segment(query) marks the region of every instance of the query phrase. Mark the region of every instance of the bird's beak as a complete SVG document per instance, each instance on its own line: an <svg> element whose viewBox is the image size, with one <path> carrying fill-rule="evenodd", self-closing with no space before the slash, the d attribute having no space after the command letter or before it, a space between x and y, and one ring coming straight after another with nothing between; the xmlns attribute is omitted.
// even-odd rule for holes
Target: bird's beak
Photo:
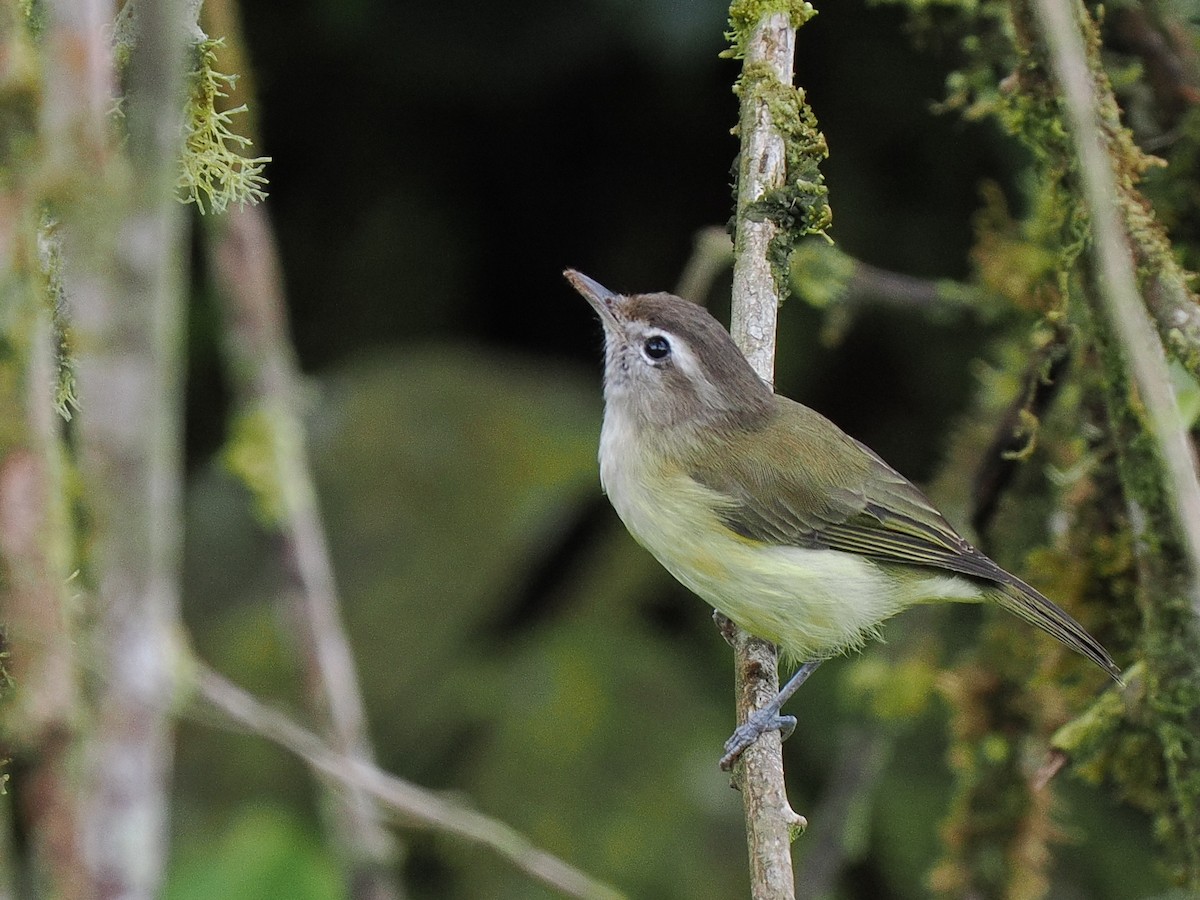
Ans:
<svg viewBox="0 0 1200 900"><path fill-rule="evenodd" d="M619 324L616 312L616 305L622 297L608 289L593 279L573 269L566 269L563 274L572 285L589 303L600 317L603 323L609 326L615 327Z"/></svg>

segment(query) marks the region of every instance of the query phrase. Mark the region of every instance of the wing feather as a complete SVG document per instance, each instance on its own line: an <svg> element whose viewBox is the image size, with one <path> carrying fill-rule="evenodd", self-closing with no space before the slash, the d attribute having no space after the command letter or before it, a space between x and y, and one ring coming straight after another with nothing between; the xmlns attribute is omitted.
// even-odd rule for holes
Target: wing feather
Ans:
<svg viewBox="0 0 1200 900"><path fill-rule="evenodd" d="M868 448L846 435L819 413L777 396L778 414L767 427L772 433L741 436L731 441L718 466L697 461L691 468L691 478L722 495L726 501L719 513L724 525L745 538L769 544L844 551L881 562L931 567L994 583L997 602L1097 663L1119 681L1119 671L1105 650L1074 619L1039 592L995 563L958 534L921 491ZM783 451L787 459L766 456Z"/></svg>
<svg viewBox="0 0 1200 900"><path fill-rule="evenodd" d="M719 514L727 527L744 537L768 543L816 549L843 550L883 561L935 567L1005 583L1012 577L962 538L916 487L866 447L850 438L817 413L780 397L779 416L768 426L774 433L740 438L722 455L720 466L697 464L692 467L691 478L729 499ZM782 449L791 457L774 463L765 454Z"/></svg>

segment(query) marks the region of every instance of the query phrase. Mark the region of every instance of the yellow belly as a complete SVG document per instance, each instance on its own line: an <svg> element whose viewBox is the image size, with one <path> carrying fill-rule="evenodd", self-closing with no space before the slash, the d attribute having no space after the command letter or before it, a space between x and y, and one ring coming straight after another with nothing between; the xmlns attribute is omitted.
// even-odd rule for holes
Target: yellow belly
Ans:
<svg viewBox="0 0 1200 900"><path fill-rule="evenodd" d="M797 660L826 657L859 645L877 634L880 622L916 603L940 600L980 600L982 593L978 585L958 575L919 568L885 569L863 557L850 553L767 544L746 539L726 527L715 513L723 499L682 472L660 464L653 472L605 454L601 447L601 476L606 493L631 534L679 581L752 634L775 642L785 654Z"/></svg>

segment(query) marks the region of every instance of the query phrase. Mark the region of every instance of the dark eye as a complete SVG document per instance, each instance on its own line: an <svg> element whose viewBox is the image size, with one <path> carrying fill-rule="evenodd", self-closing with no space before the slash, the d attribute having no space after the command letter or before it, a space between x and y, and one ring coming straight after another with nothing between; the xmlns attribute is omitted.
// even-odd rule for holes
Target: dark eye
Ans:
<svg viewBox="0 0 1200 900"><path fill-rule="evenodd" d="M671 349L670 345L667 339L660 335L655 335L650 337L645 341L644 348L645 353L651 360L661 360L670 355Z"/></svg>

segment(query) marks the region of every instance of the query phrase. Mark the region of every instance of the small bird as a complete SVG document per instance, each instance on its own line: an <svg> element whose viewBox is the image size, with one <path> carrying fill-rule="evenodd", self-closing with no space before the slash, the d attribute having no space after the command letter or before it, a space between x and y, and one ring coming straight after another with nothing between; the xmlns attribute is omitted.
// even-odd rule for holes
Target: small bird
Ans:
<svg viewBox="0 0 1200 900"><path fill-rule="evenodd" d="M892 615L921 602L994 601L1089 658L1120 683L1120 671L1102 645L1067 613L963 539L916 486L818 412L778 394L755 373L726 330L703 307L668 293L620 295L570 268L563 275L597 312L605 335L604 414L599 451L601 485L629 532L679 581L749 633L775 643L786 659L803 664L773 703L760 710L731 737L721 764L725 769L765 730L793 730L795 717L779 715L780 707L822 660L860 646Z"/></svg>

